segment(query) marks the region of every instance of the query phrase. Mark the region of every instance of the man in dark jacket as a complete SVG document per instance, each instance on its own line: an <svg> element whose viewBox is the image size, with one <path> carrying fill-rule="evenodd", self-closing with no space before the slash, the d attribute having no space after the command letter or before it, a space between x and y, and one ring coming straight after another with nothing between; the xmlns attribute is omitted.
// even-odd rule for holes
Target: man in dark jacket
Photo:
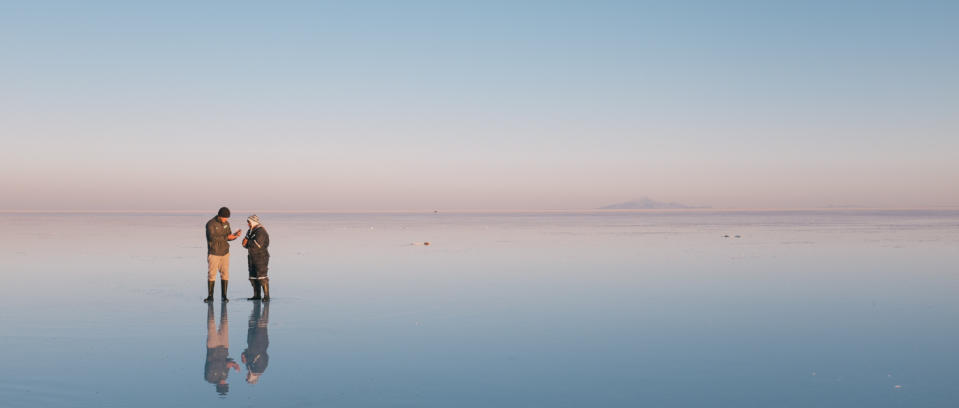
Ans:
<svg viewBox="0 0 959 408"><path fill-rule="evenodd" d="M268 272L268 266L270 255L268 249L270 243L269 236L266 230L262 225L258 216L254 214L248 217L249 230L244 239L242 245L248 249L248 259L249 277L255 295L247 300L261 300L267 303L270 299ZM260 292L262 287L263 294L262 299Z"/></svg>
<svg viewBox="0 0 959 408"><path fill-rule="evenodd" d="M266 370L269 360L269 356L267 350L269 343L268 333L269 307L268 303L264 304L262 314L260 314L261 302L255 302L249 321L248 334L247 341L248 345L241 355L241 360L245 364L248 371L246 381L251 384L256 384L261 376Z"/></svg>
<svg viewBox="0 0 959 408"><path fill-rule="evenodd" d="M230 216L230 210L226 207L221 207L216 216L209 220L206 224L206 235L208 250L208 297L204 299L204 302L213 302L213 292L217 273L220 273L221 285L221 298L224 302L228 301L227 294L229 275L229 242L240 236L241 229L231 234L231 227L227 220Z"/></svg>
<svg viewBox="0 0 959 408"><path fill-rule="evenodd" d="M204 377L207 382L214 384L217 392L221 395L225 395L229 390L227 379L231 368L238 372L241 367L229 355L229 334L227 306L221 303L221 311L220 326L218 330L214 318L213 304L209 302L207 318L207 346L206 361L204 369Z"/></svg>

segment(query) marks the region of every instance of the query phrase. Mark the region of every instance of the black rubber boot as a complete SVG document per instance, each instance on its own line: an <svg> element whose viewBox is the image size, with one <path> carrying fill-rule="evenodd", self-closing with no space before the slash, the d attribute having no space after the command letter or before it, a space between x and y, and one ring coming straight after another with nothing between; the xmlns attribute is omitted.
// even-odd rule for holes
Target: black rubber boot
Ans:
<svg viewBox="0 0 959 408"><path fill-rule="evenodd" d="M213 294L215 283L215 281L208 281L208 297L204 299L204 302L208 302L208 303L213 301Z"/></svg>
<svg viewBox="0 0 959 408"><path fill-rule="evenodd" d="M259 279L263 292L263 296L262 301L265 302L269 302L270 300L269 283L269 278Z"/></svg>
<svg viewBox="0 0 959 408"><path fill-rule="evenodd" d="M250 279L251 286L253 287L253 291L254 293L253 297L248 298L247 300L260 300L261 298L261 290L260 283L258 279Z"/></svg>
<svg viewBox="0 0 959 408"><path fill-rule="evenodd" d="M228 280L222 280L221 278L221 301L224 302L228 302L229 300L227 296L228 284Z"/></svg>

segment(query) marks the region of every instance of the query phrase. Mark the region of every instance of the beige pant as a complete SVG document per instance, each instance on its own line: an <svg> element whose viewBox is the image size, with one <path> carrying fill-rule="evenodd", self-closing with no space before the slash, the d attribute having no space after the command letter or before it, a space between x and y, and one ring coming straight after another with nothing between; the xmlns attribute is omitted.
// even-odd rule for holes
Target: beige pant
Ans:
<svg viewBox="0 0 959 408"><path fill-rule="evenodd" d="M207 340L207 348L214 348L218 346L223 346L229 349L229 335L228 320L225 316L221 316L220 327L218 331L211 313L208 317L207 326L208 333Z"/></svg>
<svg viewBox="0 0 959 408"><path fill-rule="evenodd" d="M223 256L219 256L208 254L208 281L215 281L216 279L217 272L219 272L221 281L225 280L229 280L229 253Z"/></svg>

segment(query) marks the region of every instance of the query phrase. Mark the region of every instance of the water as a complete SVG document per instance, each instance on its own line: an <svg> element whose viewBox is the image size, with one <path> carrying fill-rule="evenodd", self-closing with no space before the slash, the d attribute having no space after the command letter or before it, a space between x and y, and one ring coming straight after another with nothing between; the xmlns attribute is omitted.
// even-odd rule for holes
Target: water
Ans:
<svg viewBox="0 0 959 408"><path fill-rule="evenodd" d="M879 406L927 407L954 406L959 402L959 275L959 212L879 211L815 212L665 212L438 214L260 214L271 235L271 283L274 300L267 309L245 300L252 292L246 280L245 252L235 241L232 246L231 303L204 305L206 270L203 225L213 214L1 214L0 265L4 282L0 343L6 351L0 378L0 400L4 407L303 406L527 407L640 406ZM229 358L236 362L219 391L206 367L210 333L215 347L225 314ZM256 384L248 384L244 352L269 359ZM239 213L231 224L246 229Z"/></svg>

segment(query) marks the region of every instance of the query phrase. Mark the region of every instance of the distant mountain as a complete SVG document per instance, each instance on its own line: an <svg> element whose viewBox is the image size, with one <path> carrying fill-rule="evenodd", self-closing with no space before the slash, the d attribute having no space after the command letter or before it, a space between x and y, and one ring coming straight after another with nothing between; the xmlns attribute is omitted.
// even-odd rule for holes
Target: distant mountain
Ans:
<svg viewBox="0 0 959 408"><path fill-rule="evenodd" d="M709 207L695 207L673 202L661 202L653 200L647 197L643 198L600 207L600 209L684 209L707 208Z"/></svg>
<svg viewBox="0 0 959 408"><path fill-rule="evenodd" d="M843 204L839 205L833 204L829 204L824 207L824 208L833 209L855 209L868 208L868 207L861 205L855 205Z"/></svg>

